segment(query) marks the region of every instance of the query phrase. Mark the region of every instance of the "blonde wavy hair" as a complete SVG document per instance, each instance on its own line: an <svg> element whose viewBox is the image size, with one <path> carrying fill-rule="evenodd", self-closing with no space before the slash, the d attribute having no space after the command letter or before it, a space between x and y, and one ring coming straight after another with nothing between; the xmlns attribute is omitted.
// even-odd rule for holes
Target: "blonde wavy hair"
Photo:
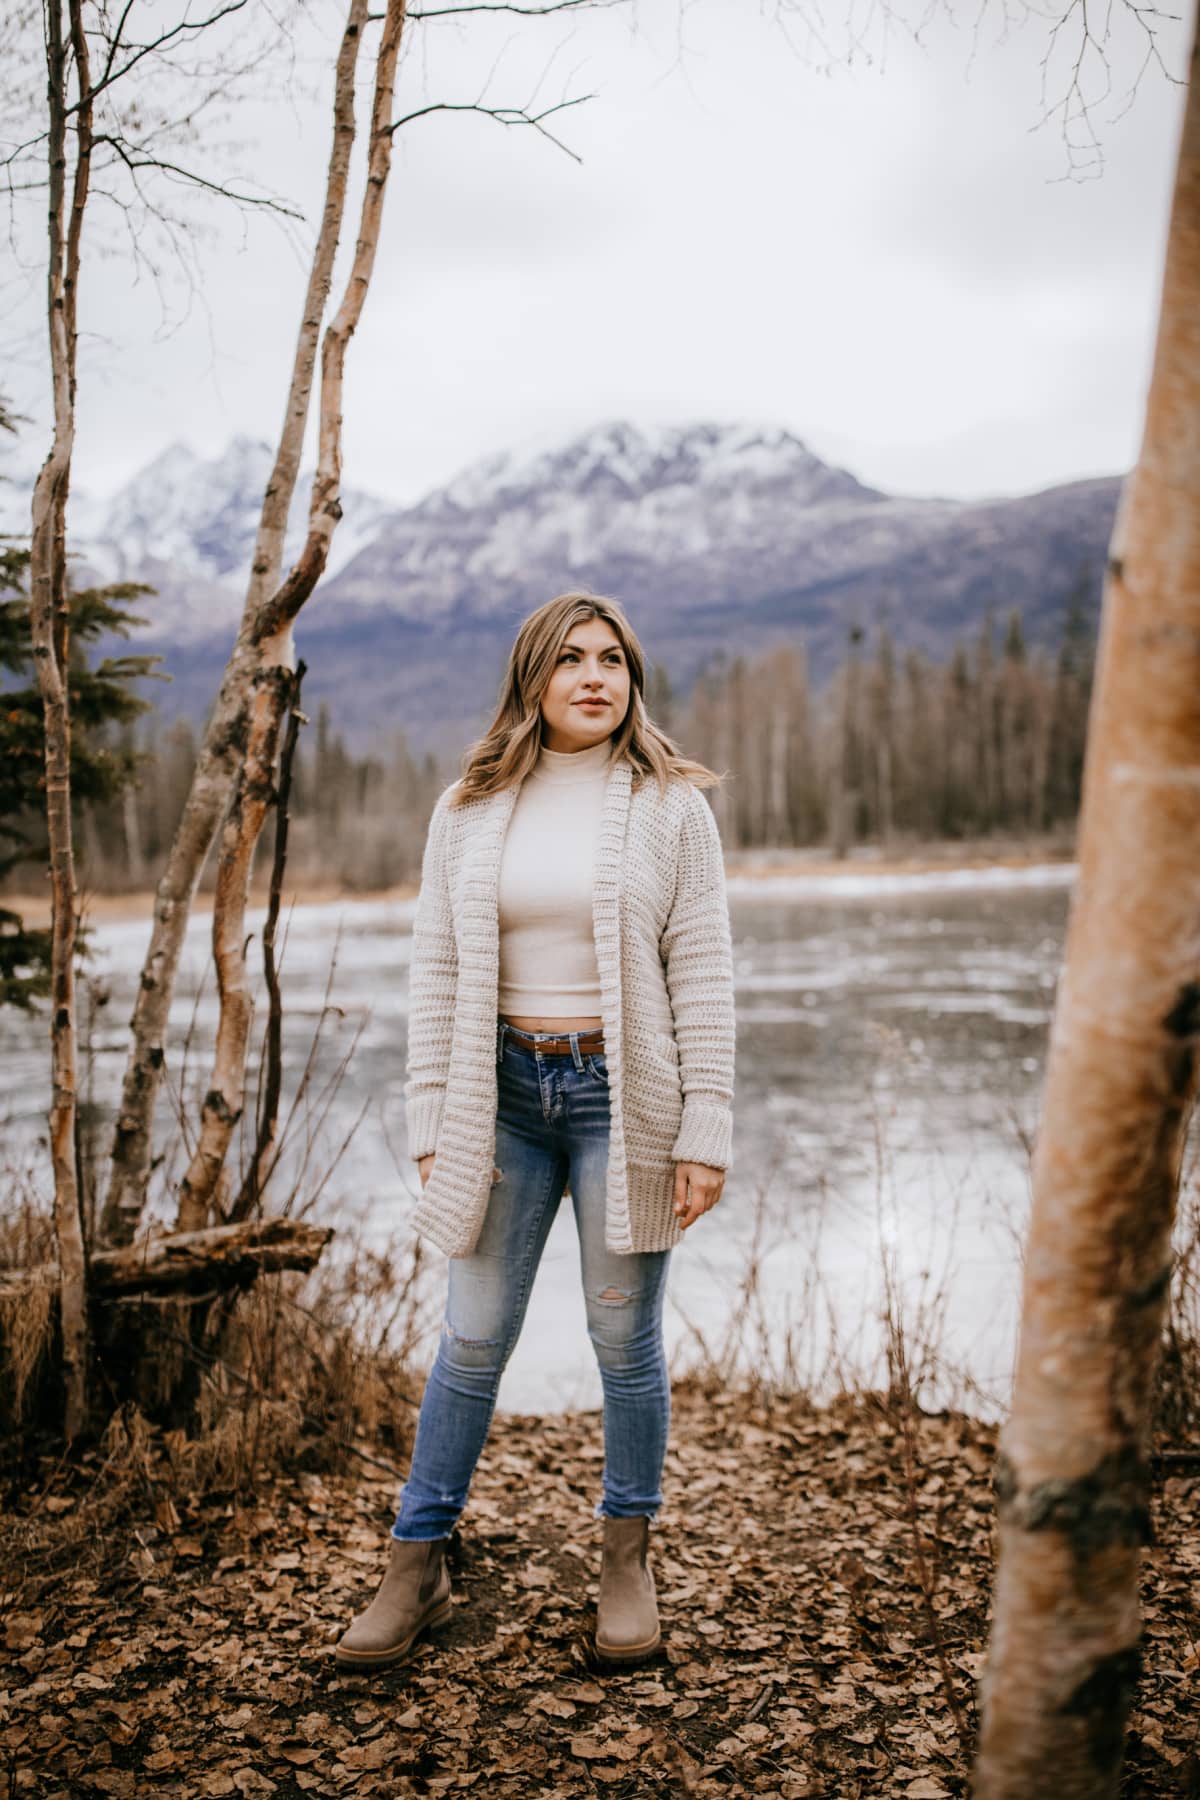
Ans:
<svg viewBox="0 0 1200 1800"><path fill-rule="evenodd" d="M634 768L633 787L653 775L664 793L671 775L682 776L701 789L719 785L722 776L684 755L677 744L650 719L644 704L645 659L635 632L618 600L584 591L569 591L547 602L523 619L511 649L494 716L484 733L464 751L461 780L449 804L456 806L493 794L524 779L537 761L541 746L541 699L554 671L562 646L576 625L595 618L608 624L621 644L630 674L630 700L624 719L612 735L612 756L624 755Z"/></svg>

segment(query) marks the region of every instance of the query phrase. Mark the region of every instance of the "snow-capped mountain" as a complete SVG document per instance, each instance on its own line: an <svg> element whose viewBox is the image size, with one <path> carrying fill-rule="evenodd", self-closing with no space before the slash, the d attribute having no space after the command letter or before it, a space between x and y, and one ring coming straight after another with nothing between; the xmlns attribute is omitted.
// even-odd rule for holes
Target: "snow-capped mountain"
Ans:
<svg viewBox="0 0 1200 1800"><path fill-rule="evenodd" d="M101 507L86 502L75 510L80 549L95 547L104 553L117 579L134 577L152 562L229 587L240 598L244 589L263 497L274 455L267 443L240 435L217 459L207 461L179 442L165 450ZM342 494L343 515L333 539L327 573L334 574L367 543L390 508L383 501L350 488ZM285 556L295 557L303 543L312 479L311 473L301 477L289 522Z"/></svg>
<svg viewBox="0 0 1200 1800"><path fill-rule="evenodd" d="M151 584L158 591L142 603L156 631L190 642L231 635L240 616L264 491L274 456L267 443L240 435L217 458L205 459L181 442L167 447L114 494L103 499L83 491L73 491L68 504L68 547L94 581L139 580ZM351 488L342 494L343 515L333 540L325 578L333 576L369 542L390 510L386 502ZM14 483L0 491L0 530L27 533L31 483ZM289 521L284 558L294 559L304 542L312 472L301 476Z"/></svg>
<svg viewBox="0 0 1200 1800"><path fill-rule="evenodd" d="M350 735L369 721L403 723L412 740L452 752L484 723L517 621L550 595L575 587L613 595L624 603L648 656L684 692L711 656L753 656L784 640L804 647L817 682L844 656L849 628L888 625L895 643L942 657L962 633L975 634L989 608L999 617L1018 607L1030 643L1055 644L1067 598L1085 580L1094 606L1119 487L1117 479L1078 483L1017 499L974 503L890 497L825 464L786 429L700 423L653 433L615 422L555 445L537 445L476 463L451 483L384 521L376 537L331 581L304 625L305 656L332 693L354 693L353 715L342 714Z"/></svg>
<svg viewBox="0 0 1200 1800"><path fill-rule="evenodd" d="M616 580L628 596L672 570L703 571L695 599L727 597L742 585L739 574L768 557L787 566L798 529L809 542L821 531L837 532L862 518L862 508L886 498L843 471L830 468L787 430L701 423L650 432L616 421L561 444L488 457L412 508L395 512L335 585L340 606L369 608L383 597L410 619L437 620L461 610L504 611L520 596L585 582L595 587Z"/></svg>
<svg viewBox="0 0 1200 1800"><path fill-rule="evenodd" d="M449 752L481 728L518 619L551 595L576 586L614 595L625 604L647 654L682 692L712 655L754 655L783 640L803 646L818 682L844 654L848 628L887 625L896 644L941 656L986 615L1020 609L1030 644L1055 644L1067 597L1084 582L1095 606L1119 488L1117 478L1082 482L1015 499L975 502L891 497L820 461L798 437L780 427L697 423L650 431L615 421L560 442L534 442L478 462L410 508L396 509L366 494L347 493L328 573L300 619L300 648L309 666L307 704L326 699L347 736L359 744L401 725L414 745ZM178 445L166 451L100 508L72 497L70 544L100 576L147 579L160 591L142 607L152 622L137 647L162 652L175 681L154 696L164 712L204 716L237 620L269 458L266 446L241 438L211 462ZM306 483L294 515L290 548L299 547L307 501Z"/></svg>
<svg viewBox="0 0 1200 1800"><path fill-rule="evenodd" d="M630 502L647 493L686 495L729 488L745 489L748 483L787 484L792 501L809 506L827 500L876 496L847 473L826 466L796 437L779 426L725 425L702 422L651 429L610 421L571 441L537 439L475 463L430 499L441 507L473 512L500 504L517 505L549 492L582 500Z"/></svg>

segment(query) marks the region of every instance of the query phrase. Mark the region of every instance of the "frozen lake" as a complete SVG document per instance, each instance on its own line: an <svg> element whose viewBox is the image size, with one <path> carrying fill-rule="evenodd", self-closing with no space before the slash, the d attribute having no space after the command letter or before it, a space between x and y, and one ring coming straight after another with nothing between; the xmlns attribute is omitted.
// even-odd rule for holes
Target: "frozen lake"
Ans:
<svg viewBox="0 0 1200 1800"><path fill-rule="evenodd" d="M881 1308L886 1274L902 1297L913 1343L933 1334L957 1379L941 1393L990 1410L1003 1403L1010 1378L1031 1143L1073 869L1064 867L937 874L730 878L739 1030L734 1158L719 1208L693 1226L671 1258L666 1337L676 1373L695 1361L701 1348L820 1386L881 1374ZM413 1241L407 1220L419 1182L405 1155L403 1096L411 901L301 906L289 916L284 960L286 1082L293 1092L323 1016L309 1092L322 1095L347 1051L352 1053L318 1130L308 1124L292 1138L315 1213L372 1243ZM547 1244L522 1335L503 1380L499 1405L519 1412L600 1404L600 1384L586 1332L570 1200L564 1200ZM111 996L96 1016L92 1096L102 1114L117 1092L145 924L97 926L92 970ZM203 987L209 920L194 920L173 1017L169 1094L160 1117L160 1136L178 1166L179 1132L170 1126L180 1088L199 1089L216 1016L210 981ZM0 1106L9 1166L28 1161L48 1103L44 1025L0 1013ZM425 1354L436 1350L445 1259L429 1248ZM349 1144L325 1185L322 1176L357 1119Z"/></svg>

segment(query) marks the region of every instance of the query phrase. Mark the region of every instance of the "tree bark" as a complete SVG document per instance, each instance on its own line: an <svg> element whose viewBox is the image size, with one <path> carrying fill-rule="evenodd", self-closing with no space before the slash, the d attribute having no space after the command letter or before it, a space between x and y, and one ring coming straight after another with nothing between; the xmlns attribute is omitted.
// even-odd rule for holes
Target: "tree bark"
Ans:
<svg viewBox="0 0 1200 1800"><path fill-rule="evenodd" d="M263 1052L265 1069L254 1150L239 1193L230 1211L231 1222L247 1218L260 1207L263 1191L272 1171L272 1153L275 1149L282 1087L282 1031L283 1009L276 948L276 941L288 847L292 782L300 728L308 720L299 707L301 685L307 667L302 660L297 668L282 752L277 796L274 851L267 915L263 932L263 959L269 1009Z"/></svg>
<svg viewBox="0 0 1200 1800"><path fill-rule="evenodd" d="M197 1229L207 1223L233 1131L241 1114L252 1004L246 965L245 916L254 851L274 795L274 776L281 726L294 690L292 623L320 580L340 511L344 363L347 347L360 319L373 271L392 152L391 120L396 71L407 0L388 0L376 64L368 163L355 252L342 301L324 335L319 406L319 458L312 491L307 539L295 566L260 611L254 629L262 660L251 686L248 733L242 764L223 831L213 916L213 950L220 1005L212 1074L205 1098L196 1148L181 1187L177 1222L180 1230Z"/></svg>
<svg viewBox="0 0 1200 1800"><path fill-rule="evenodd" d="M1148 1527L1147 1455L1152 1388L1171 1264L1171 1239L1186 1124L1194 1098L1200 1030L1200 85L1195 48L1169 236L1160 325L1141 454L1123 494L1110 552L1080 823L1080 863L1051 1045L1042 1124L1037 1145L1016 1390L998 1464L999 1562L975 1791L980 1800L1101 1800L1118 1792L1122 1745L1139 1655L1138 1574Z"/></svg>
<svg viewBox="0 0 1200 1800"><path fill-rule="evenodd" d="M246 1049L253 1012L253 999L247 970L245 916L255 844L274 798L274 760L278 724L290 702L294 678L289 670L274 664L258 671L253 681L249 735L233 798L222 828L213 916L212 948L220 1003L212 1073L202 1107L200 1132L180 1188L176 1223L179 1231L200 1231L209 1221L229 1142L242 1111Z"/></svg>
<svg viewBox="0 0 1200 1800"><path fill-rule="evenodd" d="M91 1263L92 1294L97 1305L139 1295L203 1295L248 1284L261 1274L286 1270L310 1271L316 1264L334 1231L284 1217L213 1228L200 1232L171 1234L95 1254ZM0 1303L18 1299L33 1285L46 1281L46 1270L34 1269L0 1273Z"/></svg>
<svg viewBox="0 0 1200 1800"><path fill-rule="evenodd" d="M65 548L65 517L74 435L76 308L81 233L90 175L91 113L88 55L78 0L69 0L68 37L64 36L61 0L49 0L45 13L49 156L48 263L47 302L54 424L53 444L34 486L31 523L31 633L44 718L47 828L51 878L51 1078L50 1142L54 1183L54 1221L61 1285L61 1320L65 1381L64 1434L69 1442L84 1429L88 1410L87 1263L82 1224L75 1144L77 1101L77 1046L74 966L77 922L77 893L72 832L70 771L69 646ZM70 56L74 57L79 99L75 114L76 151L69 219L65 216L68 160L67 93Z"/></svg>
<svg viewBox="0 0 1200 1800"><path fill-rule="evenodd" d="M276 460L265 492L241 626L221 683L157 893L153 923L131 1024L132 1040L113 1137L110 1178L102 1219L102 1235L115 1245L132 1241L144 1206L151 1161L154 1111L165 1060L166 1031L180 954L199 878L225 811L248 742L251 686L264 658L256 628L264 601L278 590L285 530L298 476L320 335L344 213L350 160L355 136L353 97L358 54L368 15L368 0L351 0L335 71L333 136L322 217L315 245Z"/></svg>

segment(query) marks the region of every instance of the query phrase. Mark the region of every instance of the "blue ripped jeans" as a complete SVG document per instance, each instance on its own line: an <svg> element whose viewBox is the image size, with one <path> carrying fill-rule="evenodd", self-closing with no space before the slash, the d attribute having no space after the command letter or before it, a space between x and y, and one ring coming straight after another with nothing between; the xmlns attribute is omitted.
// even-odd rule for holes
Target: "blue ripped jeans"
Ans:
<svg viewBox="0 0 1200 1800"><path fill-rule="evenodd" d="M568 1179L579 1240L588 1332L599 1364L604 1400L604 1469L594 1517L654 1516L662 1502L661 1479L669 1429L670 1393L662 1331L662 1310L670 1251L613 1254L604 1245L609 1119L606 1058L581 1052L576 1037L570 1055L540 1055L509 1040L506 1023L498 1019L498 1100L495 1157L497 1167L481 1235L471 1255L449 1258L447 1299L440 1343L423 1395L411 1461L392 1536L420 1540L449 1534L465 1505L470 1482L490 1427L502 1372L517 1342L538 1264Z"/></svg>

